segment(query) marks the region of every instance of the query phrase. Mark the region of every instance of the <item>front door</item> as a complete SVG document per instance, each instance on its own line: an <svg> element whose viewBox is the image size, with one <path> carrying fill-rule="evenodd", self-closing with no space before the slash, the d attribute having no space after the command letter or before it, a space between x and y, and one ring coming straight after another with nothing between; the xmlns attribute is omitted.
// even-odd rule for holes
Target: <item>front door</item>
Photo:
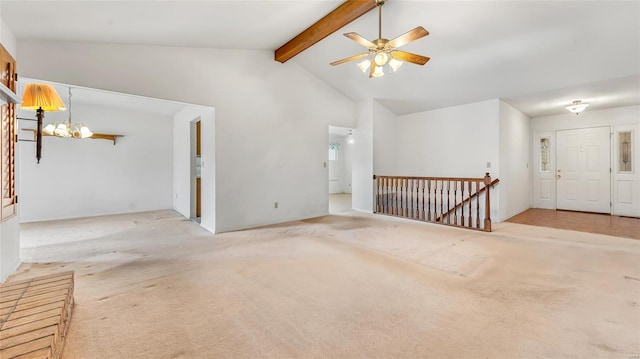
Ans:
<svg viewBox="0 0 640 359"><path fill-rule="evenodd" d="M591 128L557 131L557 165L556 169L557 187L557 209L604 213L610 213L610 127L596 127Z"/></svg>

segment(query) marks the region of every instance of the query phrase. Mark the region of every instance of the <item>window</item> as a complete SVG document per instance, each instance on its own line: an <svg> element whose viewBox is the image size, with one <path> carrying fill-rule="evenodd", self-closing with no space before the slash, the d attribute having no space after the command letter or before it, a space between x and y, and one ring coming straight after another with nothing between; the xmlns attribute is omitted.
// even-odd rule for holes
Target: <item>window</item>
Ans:
<svg viewBox="0 0 640 359"><path fill-rule="evenodd" d="M618 132L618 172L632 172L633 153L632 144L632 131L626 131L624 132Z"/></svg>
<svg viewBox="0 0 640 359"><path fill-rule="evenodd" d="M549 172L550 170L550 139L548 138L541 138L540 141L540 172Z"/></svg>
<svg viewBox="0 0 640 359"><path fill-rule="evenodd" d="M339 160L339 158L340 144L332 143L333 144L329 144L329 160Z"/></svg>

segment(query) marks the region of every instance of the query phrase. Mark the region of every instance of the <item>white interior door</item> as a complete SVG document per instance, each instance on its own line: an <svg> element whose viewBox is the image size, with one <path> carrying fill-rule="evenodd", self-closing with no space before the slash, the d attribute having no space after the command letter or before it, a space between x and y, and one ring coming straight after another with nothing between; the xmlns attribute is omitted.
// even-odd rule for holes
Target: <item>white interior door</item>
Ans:
<svg viewBox="0 0 640 359"><path fill-rule="evenodd" d="M611 208L610 197L610 127L597 127L591 128L556 131L557 142L557 165L556 169L557 185L557 209L604 213L610 213Z"/></svg>

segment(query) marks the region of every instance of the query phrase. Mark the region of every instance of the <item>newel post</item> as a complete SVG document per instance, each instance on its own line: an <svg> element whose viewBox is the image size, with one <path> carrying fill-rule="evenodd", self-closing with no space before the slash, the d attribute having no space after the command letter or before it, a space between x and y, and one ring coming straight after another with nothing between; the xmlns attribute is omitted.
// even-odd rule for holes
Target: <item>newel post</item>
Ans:
<svg viewBox="0 0 640 359"><path fill-rule="evenodd" d="M484 179L484 183L486 190L485 213L484 226L484 230L490 232L491 232L490 203L490 192L491 178L488 172L485 175Z"/></svg>
<svg viewBox="0 0 640 359"><path fill-rule="evenodd" d="M375 200L375 204L373 207L373 213L377 213L379 208L379 190L377 178L375 174L373 176L374 192Z"/></svg>

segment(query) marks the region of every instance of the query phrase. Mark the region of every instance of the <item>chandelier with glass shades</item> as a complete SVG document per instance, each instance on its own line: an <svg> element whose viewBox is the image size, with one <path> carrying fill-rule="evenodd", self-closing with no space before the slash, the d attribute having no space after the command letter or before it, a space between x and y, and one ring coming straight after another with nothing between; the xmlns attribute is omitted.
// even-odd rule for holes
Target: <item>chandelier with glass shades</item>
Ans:
<svg viewBox="0 0 640 359"><path fill-rule="evenodd" d="M363 46L368 47L369 52L357 55L329 63L334 66L344 63L357 60L363 60L357 63L358 68L364 73L369 73L369 78L382 77L385 73L385 67L388 72L396 72L404 62L413 63L419 65L424 65L431 59L428 57L398 50L397 48L428 35L428 31L419 26L396 38L391 40L382 38L382 10L385 0L376 0L376 5L379 9L378 14L379 20L378 39L371 41L354 32L346 33L343 35Z"/></svg>
<svg viewBox="0 0 640 359"><path fill-rule="evenodd" d="M69 116L67 121L61 121L49 124L43 128L42 132L46 135L68 138L75 138L80 139L89 138L93 136L93 134L88 127L79 122L74 123L72 122L71 101L72 94L70 86L69 89Z"/></svg>

